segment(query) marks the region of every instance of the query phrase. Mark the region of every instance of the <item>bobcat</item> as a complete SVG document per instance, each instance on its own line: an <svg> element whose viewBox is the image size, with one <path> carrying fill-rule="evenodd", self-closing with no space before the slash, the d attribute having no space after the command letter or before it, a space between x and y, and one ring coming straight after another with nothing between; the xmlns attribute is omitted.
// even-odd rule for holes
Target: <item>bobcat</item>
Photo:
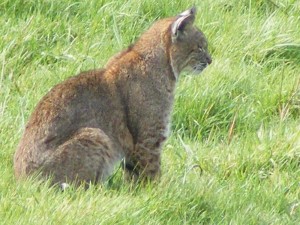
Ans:
<svg viewBox="0 0 300 225"><path fill-rule="evenodd" d="M180 73L184 68L191 68L194 72L199 73L212 61L207 49L207 42L203 33L193 25L196 13L196 9L194 7L174 17L159 20L137 40L135 44L111 58L103 69L89 71L70 78L56 86L41 99L29 120L14 157L14 170L17 178L25 177L34 173L40 173L43 178L51 177L53 184L63 184L70 181L76 185L101 182L111 175L114 165L121 160L127 178L135 180L152 180L160 176L161 152L161 147L168 134L171 113L174 97L174 89Z"/></svg>

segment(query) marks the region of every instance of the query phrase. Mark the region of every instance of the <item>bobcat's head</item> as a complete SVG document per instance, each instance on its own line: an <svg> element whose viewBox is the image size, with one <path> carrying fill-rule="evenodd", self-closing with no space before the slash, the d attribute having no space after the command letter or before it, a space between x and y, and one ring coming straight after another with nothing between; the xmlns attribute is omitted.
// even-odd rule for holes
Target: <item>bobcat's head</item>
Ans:
<svg viewBox="0 0 300 225"><path fill-rule="evenodd" d="M212 63L211 57L208 51L208 44L206 38L202 32L198 28L193 25L195 18L196 13L196 9L194 7L178 15L174 20L171 25L171 36L172 42L169 51L170 58L173 71L177 79L180 72L184 69L189 69L198 74L202 72L207 66Z"/></svg>

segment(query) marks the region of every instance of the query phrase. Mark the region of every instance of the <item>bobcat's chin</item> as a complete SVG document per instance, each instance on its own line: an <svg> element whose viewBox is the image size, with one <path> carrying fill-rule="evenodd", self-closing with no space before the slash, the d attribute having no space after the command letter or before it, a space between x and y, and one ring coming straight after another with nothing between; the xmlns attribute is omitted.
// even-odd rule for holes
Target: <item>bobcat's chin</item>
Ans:
<svg viewBox="0 0 300 225"><path fill-rule="evenodd" d="M198 74L202 73L203 71L208 65L207 63L202 63L200 64L199 64L193 67L193 73Z"/></svg>
<svg viewBox="0 0 300 225"><path fill-rule="evenodd" d="M202 63L198 64L194 66L190 66L185 69L185 71L192 74L193 75L199 75L206 69L209 64L207 63Z"/></svg>

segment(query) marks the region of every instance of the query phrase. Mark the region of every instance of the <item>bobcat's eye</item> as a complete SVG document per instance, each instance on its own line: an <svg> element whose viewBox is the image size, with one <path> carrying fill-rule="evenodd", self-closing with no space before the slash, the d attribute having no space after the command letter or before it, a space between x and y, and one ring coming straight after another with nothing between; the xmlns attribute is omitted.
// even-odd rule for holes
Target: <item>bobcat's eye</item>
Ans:
<svg viewBox="0 0 300 225"><path fill-rule="evenodd" d="M205 51L203 47L200 45L198 45L198 49L200 52L204 52Z"/></svg>

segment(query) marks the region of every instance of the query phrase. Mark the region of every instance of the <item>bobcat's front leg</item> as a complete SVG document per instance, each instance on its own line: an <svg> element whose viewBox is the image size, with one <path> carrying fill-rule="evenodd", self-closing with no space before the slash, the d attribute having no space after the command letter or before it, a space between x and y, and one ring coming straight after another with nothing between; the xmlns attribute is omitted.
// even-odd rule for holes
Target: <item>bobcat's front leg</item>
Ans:
<svg viewBox="0 0 300 225"><path fill-rule="evenodd" d="M151 181L159 178L161 173L161 145L165 138L161 136L155 140L152 139L135 144L134 151L129 155L125 159L123 164L126 174L126 178L135 181L146 181L150 180Z"/></svg>

